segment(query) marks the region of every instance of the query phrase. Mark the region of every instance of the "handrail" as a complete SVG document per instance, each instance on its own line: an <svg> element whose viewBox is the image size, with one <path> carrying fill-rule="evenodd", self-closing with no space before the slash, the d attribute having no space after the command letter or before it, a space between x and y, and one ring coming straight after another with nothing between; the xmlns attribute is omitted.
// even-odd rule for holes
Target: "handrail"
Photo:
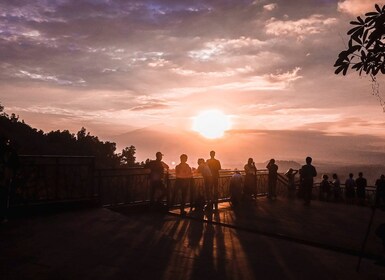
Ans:
<svg viewBox="0 0 385 280"><path fill-rule="evenodd" d="M127 204L139 202L147 202L149 198L149 170L142 167L134 168L113 168L95 169L95 157L79 156L24 156L20 156L21 167L18 174L12 184L11 193L11 205L27 205L39 203L43 204L62 201L91 200L98 199L101 205L108 205ZM220 198L227 199L230 195L229 188L231 176L237 171L244 175L244 170L228 170L220 170L219 188ZM268 174L267 169L258 169L257 174L257 195L263 195L267 194ZM277 195L288 195L288 180L283 174L278 173ZM175 174L170 171L167 183L171 194L175 188ZM203 185L203 178L198 174L194 174L194 182L197 189L201 189ZM375 187L367 186L367 194L375 193ZM315 183L314 188L319 189L319 183ZM340 186L344 192L344 183Z"/></svg>

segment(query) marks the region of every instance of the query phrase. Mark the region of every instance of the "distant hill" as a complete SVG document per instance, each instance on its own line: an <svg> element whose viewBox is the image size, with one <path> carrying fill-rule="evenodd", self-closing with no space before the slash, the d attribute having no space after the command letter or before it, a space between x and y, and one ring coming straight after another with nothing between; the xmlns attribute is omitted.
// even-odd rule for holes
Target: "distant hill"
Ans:
<svg viewBox="0 0 385 280"><path fill-rule="evenodd" d="M287 170L291 168L296 170L300 169L302 165L295 161L277 160L276 159L276 163L278 166L278 171L279 173L283 173L287 171ZM266 165L267 165L269 161L267 161L263 163L256 163L257 169L266 169Z"/></svg>
<svg viewBox="0 0 385 280"><path fill-rule="evenodd" d="M330 175L336 173L343 184L348 177L349 173L353 173L355 179L357 178L359 172L363 172L364 176L367 180L369 185L374 186L375 182L380 176L381 174L385 174L385 165L375 164L356 164L344 165L338 164L340 165L330 164L323 164L318 166L317 168L319 175L326 174Z"/></svg>

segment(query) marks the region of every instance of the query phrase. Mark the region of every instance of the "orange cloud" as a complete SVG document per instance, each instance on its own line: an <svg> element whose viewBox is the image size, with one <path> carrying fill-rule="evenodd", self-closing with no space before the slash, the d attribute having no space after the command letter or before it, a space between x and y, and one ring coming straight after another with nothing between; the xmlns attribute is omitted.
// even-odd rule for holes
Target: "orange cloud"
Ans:
<svg viewBox="0 0 385 280"><path fill-rule="evenodd" d="M267 23L265 28L267 34L271 34L277 36L285 35L296 36L303 36L311 34L316 34L325 32L329 27L337 23L337 18L326 18L322 15L312 15L309 17L294 21L292 20L278 20L274 18L270 19Z"/></svg>
<svg viewBox="0 0 385 280"><path fill-rule="evenodd" d="M359 15L364 14L367 12L374 11L374 6L377 2L378 5L378 0L346 0L338 3L338 11L358 16Z"/></svg>

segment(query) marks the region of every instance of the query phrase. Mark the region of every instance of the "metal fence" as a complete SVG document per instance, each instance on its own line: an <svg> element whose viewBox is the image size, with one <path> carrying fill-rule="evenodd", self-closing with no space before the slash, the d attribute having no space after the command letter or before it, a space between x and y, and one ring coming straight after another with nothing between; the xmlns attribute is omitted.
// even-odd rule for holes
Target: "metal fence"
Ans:
<svg viewBox="0 0 385 280"><path fill-rule="evenodd" d="M11 184L10 193L10 202L11 206L38 204L44 204L62 201L87 200L96 199L98 196L98 191L95 185L94 177L95 169L95 161L93 157L79 157L57 156L20 156L20 167Z"/></svg>
<svg viewBox="0 0 385 280"><path fill-rule="evenodd" d="M102 206L114 206L128 204L141 203L149 201L150 192L148 176L149 170L141 168L133 169L105 169L97 170L97 181L99 185L100 197ZM231 177L235 171L233 170L222 170L220 174L218 189L218 195L221 200L229 198L230 194L229 190ZM165 182L167 189L167 202L177 205L180 201L180 194L175 192L175 176L172 172L167 174ZM195 191L187 193L187 201L191 201L198 195L204 193L204 184L202 176L194 176L192 186ZM267 194L267 186L268 182L266 170L261 170L257 172L257 195L263 195ZM277 193L282 194L286 191L286 185L282 182L278 180L277 189ZM171 202L172 198L176 199ZM193 194L195 197L191 197Z"/></svg>
<svg viewBox="0 0 385 280"><path fill-rule="evenodd" d="M59 202L88 201L92 200L103 206L113 206L149 202L150 192L148 176L150 170L139 168L95 169L95 157L65 156L20 156L20 168L17 175L12 183L10 201L11 206L55 203ZM221 170L219 181L219 199L228 199L230 195L229 189L231 177L236 170ZM268 191L268 170L257 170L257 195L266 195ZM287 178L279 173L276 192L279 197L288 195L287 184ZM175 193L175 174L171 172L167 176L166 181L169 204ZM194 196L203 192L203 178L195 175L193 179ZM374 201L375 193L375 187L367 187L367 198L369 202ZM319 184L314 184L313 197L317 198ZM174 204L178 204L180 200L179 194L176 194ZM187 201L194 200L189 191ZM345 188L342 184L342 193Z"/></svg>

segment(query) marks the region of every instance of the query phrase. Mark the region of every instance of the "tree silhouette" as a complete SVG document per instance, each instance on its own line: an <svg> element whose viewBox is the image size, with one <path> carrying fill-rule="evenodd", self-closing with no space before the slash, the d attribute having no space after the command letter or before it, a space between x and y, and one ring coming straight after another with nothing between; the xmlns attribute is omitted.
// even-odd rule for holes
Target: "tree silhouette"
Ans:
<svg viewBox="0 0 385 280"><path fill-rule="evenodd" d="M359 16L356 21L351 21L350 24L355 26L346 33L351 36L350 37L347 50L341 51L334 65L336 67L335 74L341 73L345 75L350 67L359 72L359 76L364 72L374 77L380 72L385 75L385 45L384 41L385 37L385 4L381 9L379 5L375 4L375 11L366 13L364 19Z"/></svg>
<svg viewBox="0 0 385 280"><path fill-rule="evenodd" d="M62 131L58 130L45 133L41 130L38 130L19 120L19 116L13 114L9 115L4 112L4 107L0 104L0 136L8 138L16 145L19 154L30 155L56 155L79 156L95 156L96 167L105 168L113 168L125 166L137 166L135 154L136 148L133 146L128 147L122 151L122 154L116 154L116 143L107 141L100 141L98 137L92 135L83 127L75 134L70 133L67 129Z"/></svg>
<svg viewBox="0 0 385 280"><path fill-rule="evenodd" d="M132 145L129 147L127 147L123 149L121 154L119 155L121 164L129 167L133 167L138 165L136 162L136 156L135 158L136 148Z"/></svg>
<svg viewBox="0 0 385 280"><path fill-rule="evenodd" d="M364 19L359 16L356 21L351 21L350 24L354 26L347 33L350 37L348 44L348 48L340 53L334 65L336 67L335 74L341 73L345 76L349 68L353 69L359 72L359 76L363 72L371 77L372 81L372 93L379 101L385 113L385 99L380 95L379 84L376 79L376 75L380 72L385 75L385 4L382 8L377 4L375 4L375 11L366 13Z"/></svg>

